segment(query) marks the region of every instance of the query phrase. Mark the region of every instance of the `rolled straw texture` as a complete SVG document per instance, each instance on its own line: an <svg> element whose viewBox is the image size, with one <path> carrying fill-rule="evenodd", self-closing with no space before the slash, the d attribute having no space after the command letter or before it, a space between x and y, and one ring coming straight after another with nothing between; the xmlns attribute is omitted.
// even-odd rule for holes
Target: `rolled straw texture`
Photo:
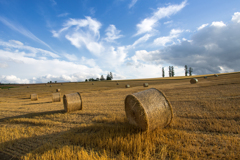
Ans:
<svg viewBox="0 0 240 160"><path fill-rule="evenodd" d="M143 83L143 87L148 87L148 83Z"/></svg>
<svg viewBox="0 0 240 160"><path fill-rule="evenodd" d="M52 98L52 102L61 102L61 93L53 93Z"/></svg>
<svg viewBox="0 0 240 160"><path fill-rule="evenodd" d="M81 96L79 92L75 92L77 93L65 94L63 97L64 110L67 112L75 111L78 110L82 110L82 100Z"/></svg>
<svg viewBox="0 0 240 160"><path fill-rule="evenodd" d="M134 125L140 128L144 131L148 130L149 131L156 129L158 127L164 128L165 127L171 123L173 116L172 107L170 103L164 94L164 93L154 88L152 88L147 90L139 92L129 95L125 98L125 110L127 118L130 124Z"/></svg>
<svg viewBox="0 0 240 160"><path fill-rule="evenodd" d="M52 85L49 86L52 87Z"/></svg>
<svg viewBox="0 0 240 160"><path fill-rule="evenodd" d="M60 89L56 89L56 92L60 92Z"/></svg>
<svg viewBox="0 0 240 160"><path fill-rule="evenodd" d="M31 94L30 96L32 101L37 100L38 100L38 95L36 94Z"/></svg>
<svg viewBox="0 0 240 160"><path fill-rule="evenodd" d="M116 85L119 85L119 83L116 83Z"/></svg>
<svg viewBox="0 0 240 160"><path fill-rule="evenodd" d="M128 84L124 87L129 88L130 88L130 84L129 86Z"/></svg>
<svg viewBox="0 0 240 160"><path fill-rule="evenodd" d="M190 81L191 85L192 84L198 83L198 79L194 78L193 77Z"/></svg>

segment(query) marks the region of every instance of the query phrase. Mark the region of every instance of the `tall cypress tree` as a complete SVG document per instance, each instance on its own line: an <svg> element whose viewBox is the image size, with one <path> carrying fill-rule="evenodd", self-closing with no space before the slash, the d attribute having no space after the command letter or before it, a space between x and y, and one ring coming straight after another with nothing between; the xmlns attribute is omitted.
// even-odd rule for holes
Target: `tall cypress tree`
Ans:
<svg viewBox="0 0 240 160"><path fill-rule="evenodd" d="M188 76L188 68L186 64L185 67L185 76Z"/></svg>
<svg viewBox="0 0 240 160"><path fill-rule="evenodd" d="M171 69L172 73L172 77L174 77L175 74L174 69L173 65Z"/></svg>
<svg viewBox="0 0 240 160"><path fill-rule="evenodd" d="M172 69L170 65L169 68L169 77L172 77Z"/></svg>
<svg viewBox="0 0 240 160"><path fill-rule="evenodd" d="M162 77L165 77L165 74L164 67L162 67Z"/></svg>
<svg viewBox="0 0 240 160"><path fill-rule="evenodd" d="M193 70L191 66L189 69L189 76L193 76L192 75Z"/></svg>

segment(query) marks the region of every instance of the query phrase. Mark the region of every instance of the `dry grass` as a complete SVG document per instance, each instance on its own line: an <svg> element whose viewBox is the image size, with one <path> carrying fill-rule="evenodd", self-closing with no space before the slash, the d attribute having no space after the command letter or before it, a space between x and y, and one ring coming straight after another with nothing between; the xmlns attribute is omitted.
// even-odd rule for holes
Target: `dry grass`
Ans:
<svg viewBox="0 0 240 160"><path fill-rule="evenodd" d="M29 88L23 85L16 86L10 90L4 89L0 90L0 156L3 157L9 155L21 159L240 159L240 73L233 74L221 74L217 77L206 75L198 76L198 83L193 85L189 83L190 78L194 78L194 75L186 79L178 77L170 78L142 80L135 80L118 81L119 85L116 85L116 81L108 82L95 82L93 86L91 82L77 84L73 83L56 84L52 84L53 87L42 85L29 85ZM142 86L143 83L147 83L152 87L162 90L166 95L173 107L174 117L172 124L168 127L163 129L159 128L151 132L143 132L132 126L127 123L124 107L125 96L147 89ZM81 110L65 114L62 102L52 103L52 93L55 93L55 87L60 88L62 95L70 93L80 92L83 100L83 110ZM31 101L28 96L32 93L38 93L38 101ZM129 84L131 88L126 89L125 84ZM205 80L204 76L209 76Z"/></svg>

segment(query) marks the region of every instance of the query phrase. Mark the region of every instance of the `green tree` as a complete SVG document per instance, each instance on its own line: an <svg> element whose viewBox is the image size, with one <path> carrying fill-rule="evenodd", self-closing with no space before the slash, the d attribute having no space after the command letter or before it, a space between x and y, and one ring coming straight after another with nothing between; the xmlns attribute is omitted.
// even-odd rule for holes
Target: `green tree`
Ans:
<svg viewBox="0 0 240 160"><path fill-rule="evenodd" d="M188 68L186 64L185 67L185 76L188 76Z"/></svg>
<svg viewBox="0 0 240 160"><path fill-rule="evenodd" d="M164 67L162 67L162 77L165 77L165 74Z"/></svg>
<svg viewBox="0 0 240 160"><path fill-rule="evenodd" d="M193 70L191 66L189 69L189 76L193 76L192 75Z"/></svg>

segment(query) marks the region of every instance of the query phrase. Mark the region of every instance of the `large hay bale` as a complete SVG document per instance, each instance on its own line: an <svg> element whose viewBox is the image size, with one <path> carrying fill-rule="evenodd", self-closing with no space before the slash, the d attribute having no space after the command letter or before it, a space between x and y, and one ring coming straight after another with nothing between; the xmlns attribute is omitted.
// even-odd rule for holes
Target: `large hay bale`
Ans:
<svg viewBox="0 0 240 160"><path fill-rule="evenodd" d="M173 116L172 106L166 97L164 93L154 88L152 88L147 90L139 92L129 95L125 98L125 109L126 115L130 124L132 124L140 128L144 131L148 130L150 131L156 129L157 127L161 127L162 128L167 126L171 123Z"/></svg>
<svg viewBox="0 0 240 160"><path fill-rule="evenodd" d="M64 110L67 112L69 112L77 110L82 110L82 100L81 96L79 92L75 92L77 93L65 94L63 97Z"/></svg>
<svg viewBox="0 0 240 160"><path fill-rule="evenodd" d="M216 77L218 77L218 75L216 74L213 75Z"/></svg>
<svg viewBox="0 0 240 160"><path fill-rule="evenodd" d="M128 84L124 87L129 88L130 88L130 85Z"/></svg>
<svg viewBox="0 0 240 160"><path fill-rule="evenodd" d="M198 79L194 78L193 77L190 81L191 84L194 84L198 82Z"/></svg>
<svg viewBox="0 0 240 160"><path fill-rule="evenodd" d="M148 87L148 83L143 83L143 87Z"/></svg>
<svg viewBox="0 0 240 160"><path fill-rule="evenodd" d="M61 102L61 93L53 93L52 96L52 102Z"/></svg>
<svg viewBox="0 0 240 160"><path fill-rule="evenodd" d="M60 89L56 89L56 92L60 92Z"/></svg>
<svg viewBox="0 0 240 160"><path fill-rule="evenodd" d="M38 95L36 94L32 94L30 95L31 101L35 101L38 100Z"/></svg>

